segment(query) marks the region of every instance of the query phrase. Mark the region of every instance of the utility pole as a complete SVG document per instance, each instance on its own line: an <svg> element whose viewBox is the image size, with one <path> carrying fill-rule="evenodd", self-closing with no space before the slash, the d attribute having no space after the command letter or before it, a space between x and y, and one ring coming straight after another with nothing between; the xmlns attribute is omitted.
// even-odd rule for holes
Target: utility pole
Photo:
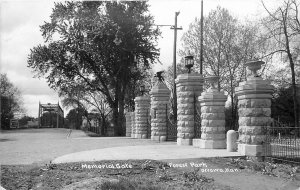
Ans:
<svg viewBox="0 0 300 190"><path fill-rule="evenodd" d="M179 12L175 12L175 25L170 28L173 29L174 29L174 39L173 56L173 96L174 106L173 110L174 114L174 120L177 121L177 101L176 86L175 82L176 76L176 53L177 37L177 30L182 30L182 29L180 26L178 29L177 24L177 16L181 13Z"/></svg>
<svg viewBox="0 0 300 190"><path fill-rule="evenodd" d="M176 76L176 56L177 34L177 30L182 30L182 27L177 27L177 16L181 13L179 12L175 12L175 25L154 25L158 27L167 26L171 26L171 29L174 29L174 38L173 55L173 99L174 103L173 108L174 116L174 120L177 121L177 103L176 86L175 82Z"/></svg>
<svg viewBox="0 0 300 190"><path fill-rule="evenodd" d="M200 25L201 29L200 40L200 73L202 76L203 72L203 0L201 0L201 16Z"/></svg>

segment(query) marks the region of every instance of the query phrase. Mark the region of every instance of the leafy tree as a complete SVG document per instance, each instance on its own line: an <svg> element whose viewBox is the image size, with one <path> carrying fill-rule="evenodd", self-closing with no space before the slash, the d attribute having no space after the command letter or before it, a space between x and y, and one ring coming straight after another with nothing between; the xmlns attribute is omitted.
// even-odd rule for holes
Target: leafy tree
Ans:
<svg viewBox="0 0 300 190"><path fill-rule="evenodd" d="M69 88L68 91L60 91L59 96L63 98L62 101L62 103L63 107L70 108L75 108L79 109L88 110L89 105L86 103L85 98L85 94L86 92L84 86L82 86L79 84L75 84L71 83L73 84L69 84ZM70 121L68 122L75 123L79 123L79 117L75 117L76 121ZM84 112L87 114L84 116L88 117L87 112ZM77 126L78 128L78 125Z"/></svg>
<svg viewBox="0 0 300 190"><path fill-rule="evenodd" d="M272 67L272 63L271 65L270 63L268 68L266 68L265 76L268 80L272 81L272 85L274 85L276 89L279 88L287 88L291 86L290 80L291 82L292 78L289 65L288 64L282 65L279 67ZM300 63L298 62L299 63L295 63L295 78L298 79L298 83L296 80L296 82L298 85L300 81ZM296 94L299 96L300 94ZM300 103L299 101L298 103Z"/></svg>
<svg viewBox="0 0 300 190"><path fill-rule="evenodd" d="M14 116L14 114L13 114L11 106L13 101L12 100L12 99L6 96L1 96L1 129L9 129L10 127L10 121Z"/></svg>
<svg viewBox="0 0 300 190"><path fill-rule="evenodd" d="M20 126L24 126L27 125L27 122L30 121L34 120L34 117L28 116L23 116L23 117L19 119L19 124Z"/></svg>
<svg viewBox="0 0 300 190"><path fill-rule="evenodd" d="M85 1L81 2L76 2L56 3L52 13L50 22L46 22L41 27L42 34L47 45L39 45L33 48L28 58L28 66L40 76L46 78L50 87L56 89L66 92L69 91L70 83L77 83L85 87L86 90L93 93L98 92L102 93L113 111L113 117L116 134L120 135L122 131L125 104L124 100L129 87L130 81L143 78L143 71L149 69L151 65L159 54L155 44L159 34L158 30L152 28L153 22L153 17L148 14L148 4L143 1L126 1L118 2Z"/></svg>
<svg viewBox="0 0 300 190"><path fill-rule="evenodd" d="M272 103L272 118L273 118L282 123L287 124L294 123L294 115L293 111L294 107L293 102L293 95L292 91L293 91L291 87L285 88L287 87L278 87L280 88L276 88L276 90L273 96Z"/></svg>
<svg viewBox="0 0 300 190"><path fill-rule="evenodd" d="M286 62L290 65L291 80L291 84L293 91L292 95L293 99L294 115L294 120L295 126L299 127L299 110L298 106L296 81L295 62L297 62L298 57L299 53L299 41L300 31L299 8L299 2L296 0L285 0L276 10L272 11L267 8L263 3L264 8L269 15L265 18L262 21L266 35L266 39L270 41L271 44L269 52L266 56L271 56L278 53L283 54L287 57Z"/></svg>
<svg viewBox="0 0 300 190"><path fill-rule="evenodd" d="M10 125L10 121L14 116L14 114L24 112L23 104L20 90L9 81L6 74L1 73L0 76L0 81L1 101L1 105L0 103L1 109L1 129L9 129Z"/></svg>
<svg viewBox="0 0 300 190"><path fill-rule="evenodd" d="M80 108L91 111L99 114L94 114L99 117L100 122L102 125L101 129L102 131L101 135L102 134L104 134L107 121L107 116L111 113L112 109L109 106L102 93L98 92L91 92L84 89L84 87L77 84L78 85L73 87L67 92L61 92L60 96L64 96L62 101L64 106L67 107ZM88 112L84 112L86 113L85 117L89 119ZM87 120L89 124L90 126L91 124L89 120ZM78 120L78 116L76 119Z"/></svg>
<svg viewBox="0 0 300 190"><path fill-rule="evenodd" d="M81 108L74 108L76 109L71 109L67 115L66 118L68 122L69 126L69 128L71 128L80 129L80 128L82 124L82 118L83 116L87 116L87 111L85 109Z"/></svg>
<svg viewBox="0 0 300 190"><path fill-rule="evenodd" d="M135 104L134 100L136 96L140 96L141 95L140 88L141 85L145 85L145 95L149 94L149 92L151 89L153 85L152 81L154 74L152 69L147 70L144 68L139 68L144 71L141 76L137 76L130 81L129 82L128 87L125 93L125 103L127 111L134 111L135 105Z"/></svg>

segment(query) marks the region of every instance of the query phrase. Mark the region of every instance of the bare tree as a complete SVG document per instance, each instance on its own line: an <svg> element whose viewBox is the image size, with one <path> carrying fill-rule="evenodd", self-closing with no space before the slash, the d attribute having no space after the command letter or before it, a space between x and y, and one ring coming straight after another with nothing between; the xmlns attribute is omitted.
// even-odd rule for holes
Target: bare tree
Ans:
<svg viewBox="0 0 300 190"><path fill-rule="evenodd" d="M222 85L223 80L226 73L225 63L224 59L223 44L233 31L230 29L237 24L237 20L232 16L230 14L228 10L217 6L217 9L210 12L208 16L204 20L204 40L203 44L204 52L203 50L204 60L204 75L211 74L221 77L218 85L219 90ZM190 24L189 30L185 33L182 39L184 49L179 52L183 56L187 55L187 52L191 52L194 56L196 62L200 62L200 45L201 47L200 36L201 31L200 24L201 26L200 19L196 18L194 22ZM199 70L199 65L195 65L195 71Z"/></svg>
<svg viewBox="0 0 300 190"><path fill-rule="evenodd" d="M68 91L60 91L60 96L64 97L63 98L62 102L64 107L74 107L81 108L87 111L91 110L95 111L99 113L99 117L98 118L101 122L102 126L101 129L101 133L104 134L106 125L107 125L107 119L108 115L112 112L112 110L109 106L108 102L106 100L104 95L100 92L96 91L92 92L88 90L83 86L77 83L75 84L69 85L69 88L70 87ZM88 113L89 112L84 112L86 113L85 117L86 117L89 124L90 126L91 124L89 120Z"/></svg>
<svg viewBox="0 0 300 190"><path fill-rule="evenodd" d="M108 102L105 99L104 95L100 94L102 93L97 92L91 93L93 92L87 92L86 96L83 99L85 102L95 108L100 115L100 120L102 125L101 128L101 134L104 135L107 127L107 118L112 111L112 110L109 106Z"/></svg>
<svg viewBox="0 0 300 190"><path fill-rule="evenodd" d="M285 54L290 67L291 77L291 84L293 91L294 120L295 126L299 128L299 112L297 96L295 68L295 62L297 57L296 55L299 49L300 24L299 19L299 3L295 0L286 0L274 11L269 10L265 5L262 0L262 3L269 16L265 18L262 21L266 34L266 39L271 41L273 45L271 47L270 52L265 55L270 56L278 53Z"/></svg>
<svg viewBox="0 0 300 190"><path fill-rule="evenodd" d="M227 92L231 99L231 109L232 119L230 125L233 129L237 122L236 111L237 101L234 94L235 87L243 80L245 80L246 73L243 64L244 63L250 60L255 59L259 56L261 42L257 36L258 28L249 22L241 24L238 19L233 17L226 9L219 7L215 10L211 11L205 19L204 28L204 47L203 51L204 57L204 75L212 74L220 77L218 88L223 89ZM183 39L184 49L180 51L181 55L186 55L186 52L190 51L195 55L196 63L200 61L200 32L201 32L199 19L195 19L195 22L191 24L187 33L185 33ZM195 71L199 70L199 65L196 65Z"/></svg>

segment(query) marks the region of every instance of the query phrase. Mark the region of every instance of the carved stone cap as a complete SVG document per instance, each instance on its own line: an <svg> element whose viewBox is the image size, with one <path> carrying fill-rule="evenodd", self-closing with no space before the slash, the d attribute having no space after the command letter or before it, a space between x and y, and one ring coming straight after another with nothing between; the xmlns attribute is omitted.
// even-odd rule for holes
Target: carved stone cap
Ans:
<svg viewBox="0 0 300 190"><path fill-rule="evenodd" d="M133 112L126 112L125 115L127 117L131 117L131 113Z"/></svg>
<svg viewBox="0 0 300 190"><path fill-rule="evenodd" d="M151 97L153 94L166 94L166 96L170 96L169 95L171 92L168 88L164 82L160 81L158 81L155 85L150 92Z"/></svg>
<svg viewBox="0 0 300 190"><path fill-rule="evenodd" d="M176 85L177 83L186 82L196 82L203 83L204 81L203 76L201 74L193 73L184 73L186 74L182 74L178 75L175 81Z"/></svg>
<svg viewBox="0 0 300 190"><path fill-rule="evenodd" d="M217 92L204 92L198 97L198 101L201 103L206 102L224 102L224 104L227 100L227 97L224 93L216 91Z"/></svg>
<svg viewBox="0 0 300 190"><path fill-rule="evenodd" d="M205 77L205 80L210 84L211 88L212 89L216 89L216 86L219 80L219 76L209 76Z"/></svg>
<svg viewBox="0 0 300 190"><path fill-rule="evenodd" d="M150 103L150 96L139 96L134 99L135 102L140 101L149 101Z"/></svg>

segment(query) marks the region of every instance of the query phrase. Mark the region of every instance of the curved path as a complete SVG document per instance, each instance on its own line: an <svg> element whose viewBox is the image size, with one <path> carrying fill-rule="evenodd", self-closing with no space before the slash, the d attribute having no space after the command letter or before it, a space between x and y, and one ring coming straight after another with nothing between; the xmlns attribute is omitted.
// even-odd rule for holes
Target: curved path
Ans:
<svg viewBox="0 0 300 190"><path fill-rule="evenodd" d="M154 159L158 160L167 159L178 159L191 158L223 156L238 156L238 153L230 153L225 150L206 150L195 148L191 146L177 146L175 142L165 142L161 143L152 141L148 139L135 139L127 137L87 137L81 130L72 130L71 136L68 136L70 129L23 129L19 130L1 131L0 138L0 164L16 165L19 164L46 163L52 160L56 163L82 161L105 160L140 159Z"/></svg>
<svg viewBox="0 0 300 190"><path fill-rule="evenodd" d="M66 155L57 158L52 162L55 163L78 162L85 161L112 160L117 160L140 159L151 159L155 160L178 159L182 159L210 157L224 157L239 156L238 152L228 152L224 149L220 150L215 150L201 149L195 148L192 146L177 146L174 141L173 143L166 143L157 145L157 144L153 145L135 146L117 147L100 149L88 151L79 152Z"/></svg>
<svg viewBox="0 0 300 190"><path fill-rule="evenodd" d="M225 150L206 150L195 148L191 146L177 146L175 142L166 142L162 143L154 142L148 139L133 139L125 137L88 137L81 131L73 130L68 138L69 129L25 129L23 130L0 131L0 164L10 165L40 163L46 163L52 160L56 163L83 161L106 160L150 159L171 161L173 163L180 163L201 161L200 157L233 156L238 156L238 153L230 153ZM222 173L206 173L206 177L213 177L216 183L231 187L233 189L255 189L259 190L274 189L295 189L300 188L300 184L298 184L294 181L288 181L278 178L244 172L236 172L225 175ZM218 166L210 165L209 167L220 167Z"/></svg>
<svg viewBox="0 0 300 190"><path fill-rule="evenodd" d="M146 139L133 139L126 137L89 137L85 135L85 133L79 130L73 130L69 138L68 136L70 129L17 129L19 130L0 131L0 164L7 165L30 164L36 163L41 164L48 163L57 157L76 152L115 147L129 146L150 145L159 144Z"/></svg>

